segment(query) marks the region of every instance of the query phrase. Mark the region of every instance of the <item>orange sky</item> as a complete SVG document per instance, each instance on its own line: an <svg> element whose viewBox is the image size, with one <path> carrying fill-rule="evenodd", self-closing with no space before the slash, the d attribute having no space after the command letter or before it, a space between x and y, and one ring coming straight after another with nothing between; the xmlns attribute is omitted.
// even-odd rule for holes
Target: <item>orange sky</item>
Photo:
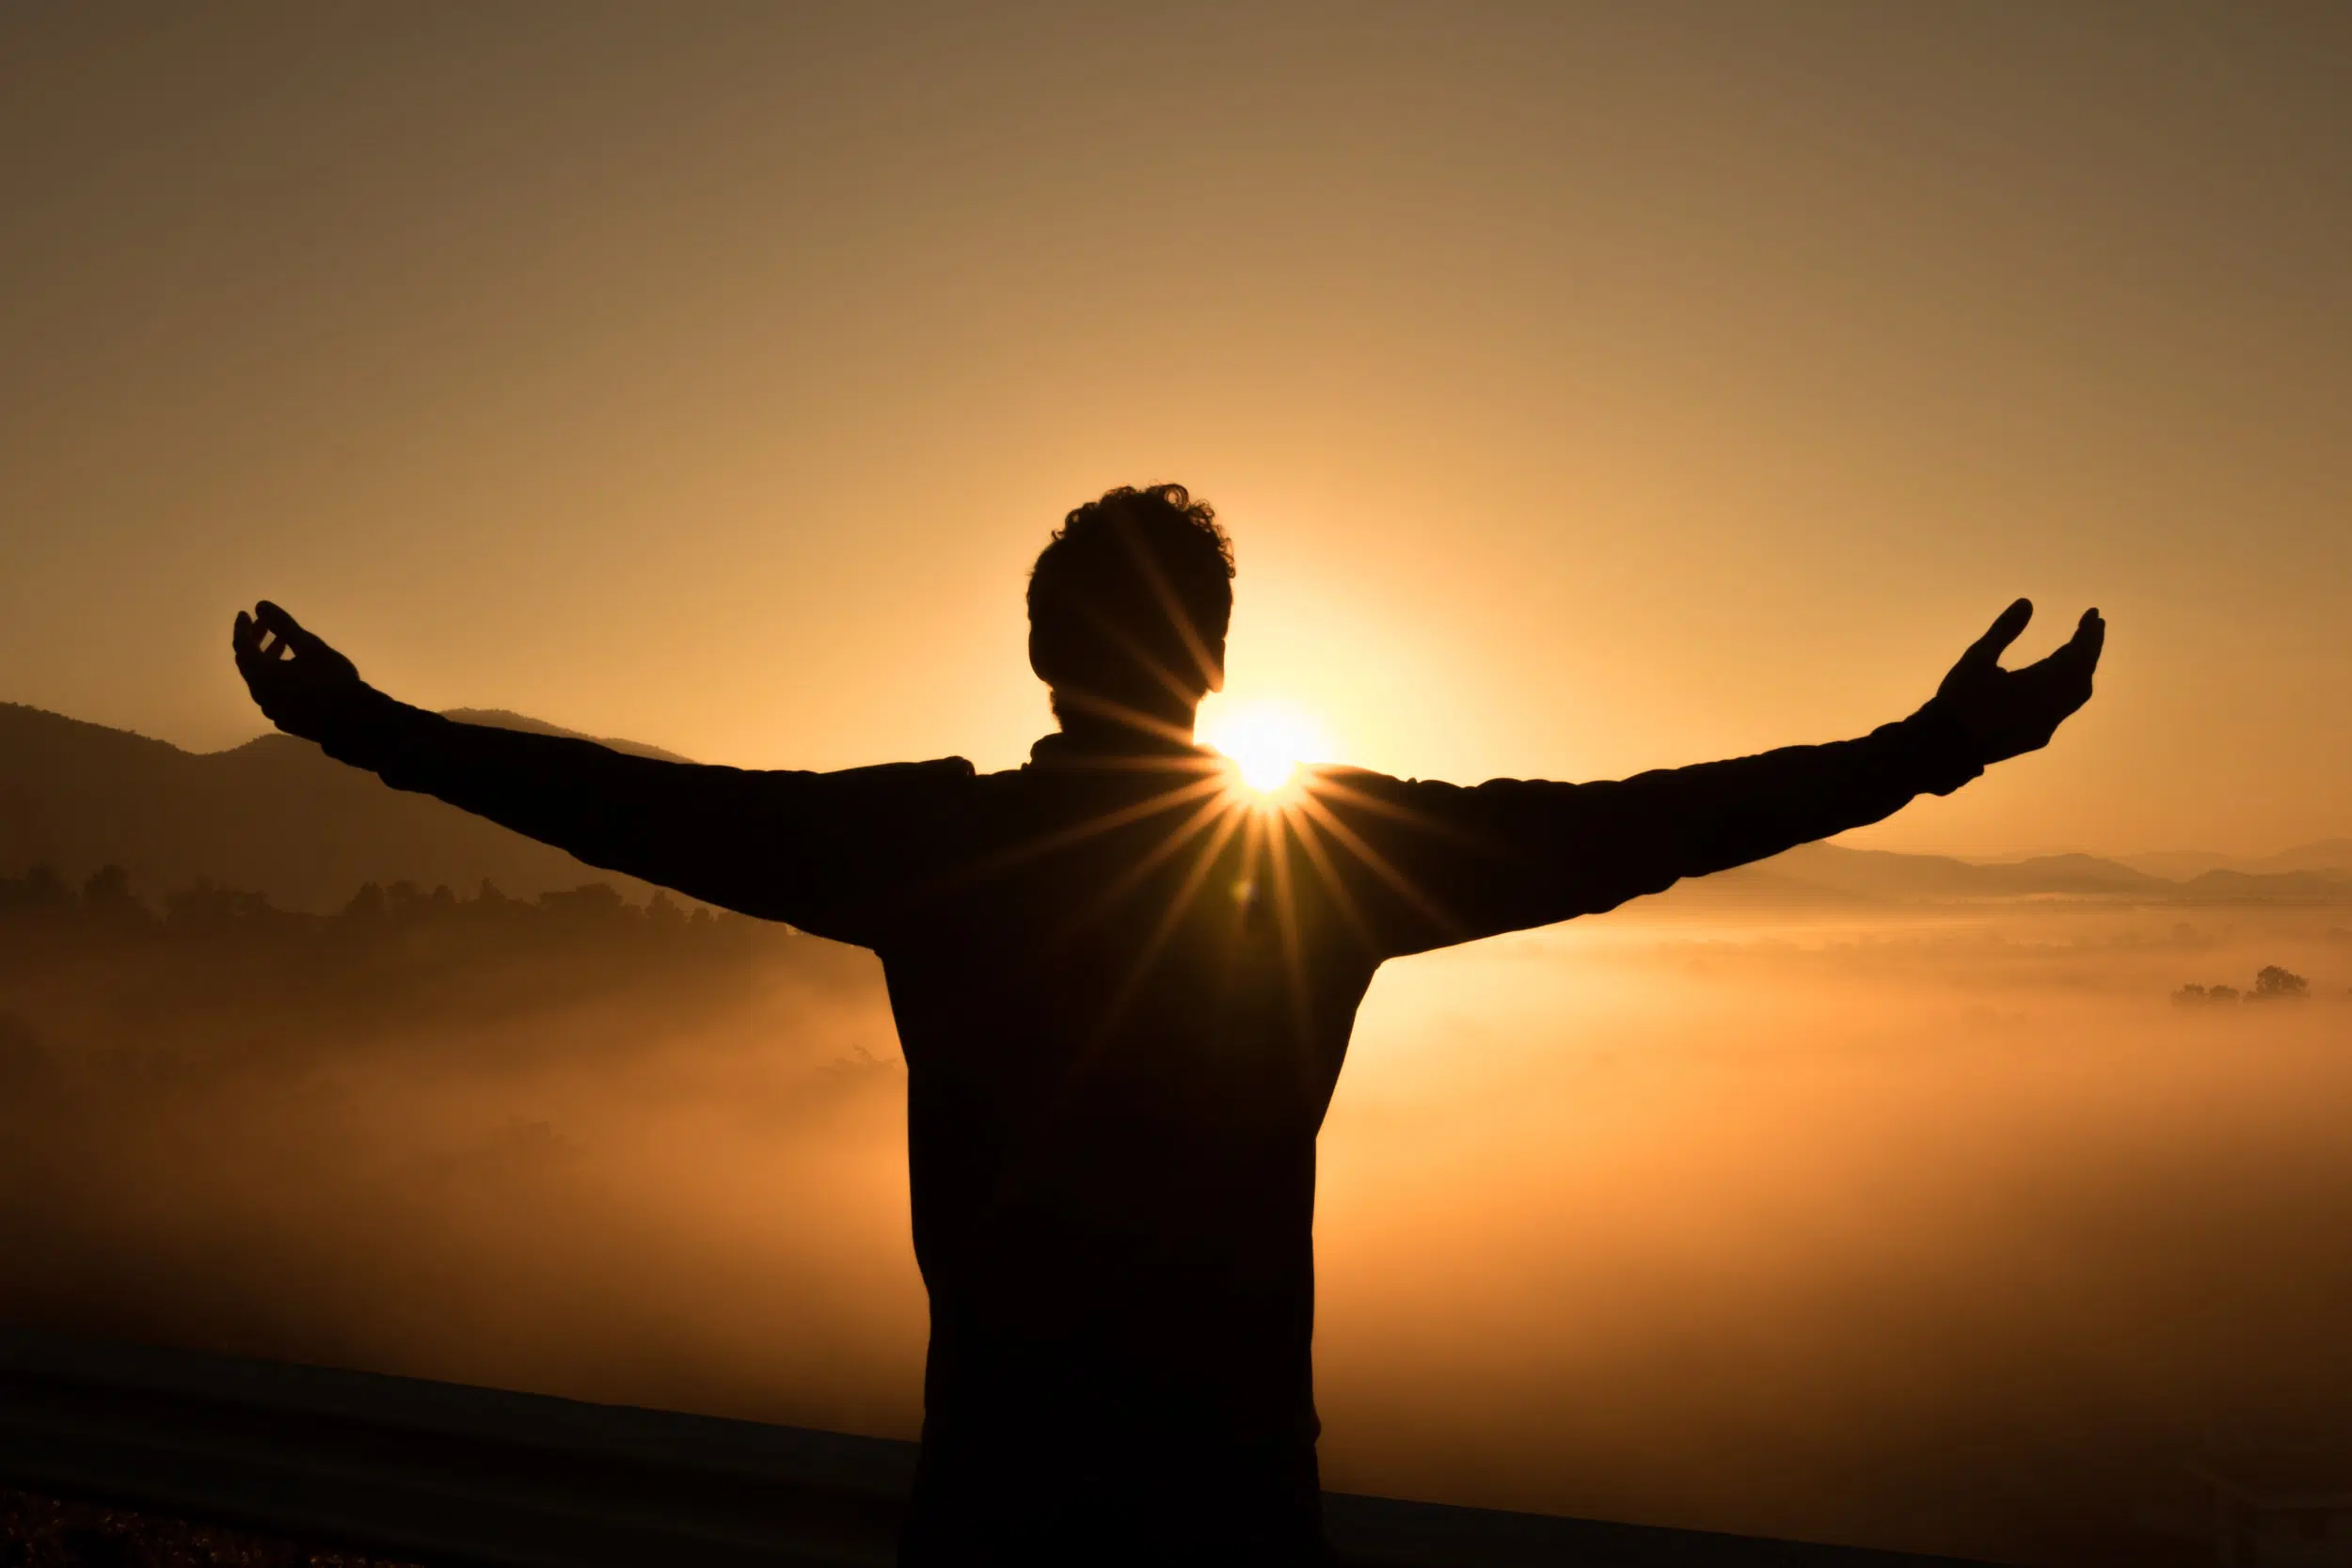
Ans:
<svg viewBox="0 0 2352 1568"><path fill-rule="evenodd" d="M1350 760L1422 775L1592 777L1857 732L1909 710L2007 597L2035 595L2037 655L2090 602L2113 624L2101 695L2051 752L1865 835L1904 848L2266 849L2352 828L2352 23L2341 8L1743 6L890 8L328 7L116 13L14 7L0 34L0 695L208 747L256 730L226 654L232 609L276 595L398 694L435 706L498 705L740 764L825 767L948 752L1009 766L1048 721L1022 656L1021 577L1060 511L1112 483L1178 478L1219 505L1241 557L1232 689L1312 709Z"/></svg>

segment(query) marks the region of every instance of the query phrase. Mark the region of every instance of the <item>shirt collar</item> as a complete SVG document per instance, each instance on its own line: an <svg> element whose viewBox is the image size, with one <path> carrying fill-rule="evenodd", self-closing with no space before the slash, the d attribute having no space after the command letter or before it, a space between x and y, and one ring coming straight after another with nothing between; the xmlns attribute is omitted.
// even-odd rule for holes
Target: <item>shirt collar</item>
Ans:
<svg viewBox="0 0 2352 1568"><path fill-rule="evenodd" d="M1078 739L1059 731L1043 736L1032 745L1030 767L1041 769L1104 771L1152 770L1173 767L1190 770L1214 763L1217 754L1210 749L1177 740L1139 733L1126 737L1115 751L1093 739Z"/></svg>

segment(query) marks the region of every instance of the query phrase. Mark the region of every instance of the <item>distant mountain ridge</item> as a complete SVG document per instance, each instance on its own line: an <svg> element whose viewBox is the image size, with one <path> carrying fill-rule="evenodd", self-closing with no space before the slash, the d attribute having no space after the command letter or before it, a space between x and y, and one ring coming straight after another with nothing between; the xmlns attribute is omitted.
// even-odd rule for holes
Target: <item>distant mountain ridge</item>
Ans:
<svg viewBox="0 0 2352 1568"><path fill-rule="evenodd" d="M1858 849L1819 842L1677 889L1684 900L1726 900L1762 904L1896 904L2064 896L2191 904L2268 902L2352 904L2352 871L2322 868L2258 872L2218 867L2187 877L2169 878L2111 859L2078 853L2045 855L2001 863L1979 863L1950 857ZM2291 850L2266 860L2284 861L2304 851Z"/></svg>
<svg viewBox="0 0 2352 1568"><path fill-rule="evenodd" d="M2262 875L2310 872L2352 872L2352 837L2337 837L2314 841L2265 856L2249 857L2197 850L2152 852L2117 857L2125 865L2161 877L2186 880L2216 870Z"/></svg>
<svg viewBox="0 0 2352 1568"><path fill-rule="evenodd" d="M19 705L0 704L0 876L46 861L75 881L106 863L124 865L137 893L151 899L201 878L265 894L284 908L322 911L340 907L362 882L405 880L469 891L486 879L522 898L602 879L642 899L650 890L423 796L394 791L290 736L270 734L222 752L193 753L159 740ZM2185 903L2287 902L2352 904L2352 839L2329 839L2252 861L2213 864L2198 852L2118 860L2062 853L1995 863L1816 844L1673 890L1672 901L1786 907L1892 905L2031 897L2084 897ZM504 710L459 709L447 715L462 721L568 736L579 733ZM687 761L659 748L609 738L600 743L636 755ZM2181 864L2187 874L2165 876L2157 865Z"/></svg>
<svg viewBox="0 0 2352 1568"><path fill-rule="evenodd" d="M592 736L503 709L456 708L443 711L442 716L457 721L487 727L589 740L625 753L660 760L684 763L693 760L661 748L626 739Z"/></svg>

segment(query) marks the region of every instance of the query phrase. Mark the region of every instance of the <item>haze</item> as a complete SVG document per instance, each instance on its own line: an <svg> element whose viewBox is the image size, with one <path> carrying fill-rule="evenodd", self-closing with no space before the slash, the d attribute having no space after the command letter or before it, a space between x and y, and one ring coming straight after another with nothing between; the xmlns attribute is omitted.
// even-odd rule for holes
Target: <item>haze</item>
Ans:
<svg viewBox="0 0 2352 1568"><path fill-rule="evenodd" d="M1342 1489L2090 1568L2196 1561L2212 1514L2192 1465L2257 1487L2326 1491L2352 1465L2352 1275L2335 1241L2352 1222L2352 1153L2341 1132L2352 1075L2352 879L2337 903L2186 907L2092 899L1769 908L1681 894L1612 916L1391 966L1378 978L1320 1147L1316 1363L1327 1482ZM612 899L461 902L397 891L322 922L183 895L160 927L96 905L0 913L0 1321L900 1436L916 1431L926 1316L907 1237L903 1072L871 956L765 926L630 911ZM2265 963L2306 978L2306 1000L2176 1006L2183 983L2248 985Z"/></svg>
<svg viewBox="0 0 2352 1568"><path fill-rule="evenodd" d="M2052 752L1888 823L1869 842L1946 849L2259 850L2344 831L2352 455L2352 38L2341 8L1744 7L822 9L715 6L9 10L0 47L0 661L9 698L207 748L257 728L225 657L228 614L259 594L286 601L409 701L513 709L722 762L822 768L954 752L1006 767L1048 722L1022 654L1022 573L1061 511L1111 483L1179 478L1220 506L1241 550L1232 695L1298 704L1353 761L1426 776L1597 776L1858 732L1915 707L1959 647L2017 592L2042 602L2037 654L2091 602L2116 627L2099 699Z"/></svg>

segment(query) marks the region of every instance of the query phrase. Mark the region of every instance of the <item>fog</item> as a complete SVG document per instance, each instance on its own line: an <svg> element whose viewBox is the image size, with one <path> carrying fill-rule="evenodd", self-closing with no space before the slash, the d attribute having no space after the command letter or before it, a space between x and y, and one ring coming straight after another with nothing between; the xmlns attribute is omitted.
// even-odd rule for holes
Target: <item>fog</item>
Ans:
<svg viewBox="0 0 2352 1568"><path fill-rule="evenodd" d="M2057 1563L2178 1561L2204 1526L2198 1472L2343 1485L2352 1461L2352 911L2311 907L2171 908L2055 900L1800 912L1668 901L1391 966L1374 985L1323 1140L1317 1358L1327 1485L1443 1500ZM871 957L775 928L599 900L438 901L402 891L330 920L285 916L222 895L181 901L165 921L72 899L0 919L0 1302L9 1323L894 1435L916 1432L925 1316L905 1217L903 1073ZM2308 999L2182 1006L2184 984L2249 986L2265 964L2310 977Z"/></svg>

